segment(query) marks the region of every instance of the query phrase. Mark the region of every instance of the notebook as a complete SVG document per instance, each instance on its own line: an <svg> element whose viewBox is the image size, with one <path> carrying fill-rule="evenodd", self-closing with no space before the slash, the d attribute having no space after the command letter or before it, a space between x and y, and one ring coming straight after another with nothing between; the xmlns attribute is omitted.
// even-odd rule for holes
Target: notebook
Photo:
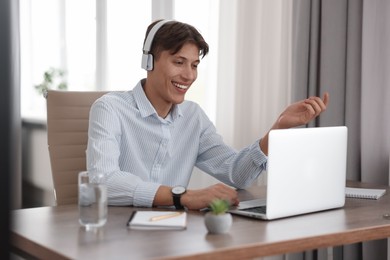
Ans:
<svg viewBox="0 0 390 260"><path fill-rule="evenodd" d="M267 193L266 198L240 202L238 206L230 210L231 213L265 220L269 220L292 216L342 207L345 203L347 143L347 127L343 126L330 127L297 128L278 130L271 130L269 134L269 148L267 167Z"/></svg>
<svg viewBox="0 0 390 260"><path fill-rule="evenodd" d="M131 229L148 230L181 230L186 229L187 221L187 213L180 211L145 211L140 210L136 211L133 211L126 225Z"/></svg>
<svg viewBox="0 0 390 260"><path fill-rule="evenodd" d="M384 189L376 189L362 188L358 188L346 187L345 194L346 192L346 197L350 198L367 199L372 199L376 200L383 196L386 192L386 190Z"/></svg>

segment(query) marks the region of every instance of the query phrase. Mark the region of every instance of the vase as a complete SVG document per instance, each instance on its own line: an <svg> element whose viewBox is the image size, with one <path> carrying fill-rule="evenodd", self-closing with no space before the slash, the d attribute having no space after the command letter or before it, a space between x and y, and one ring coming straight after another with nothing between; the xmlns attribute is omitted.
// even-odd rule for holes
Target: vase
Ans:
<svg viewBox="0 0 390 260"><path fill-rule="evenodd" d="M223 234L228 232L229 231L232 224L232 217L230 213L226 213L218 215L216 215L211 212L207 212L205 215L205 223L206 227L209 232L209 233L218 234Z"/></svg>

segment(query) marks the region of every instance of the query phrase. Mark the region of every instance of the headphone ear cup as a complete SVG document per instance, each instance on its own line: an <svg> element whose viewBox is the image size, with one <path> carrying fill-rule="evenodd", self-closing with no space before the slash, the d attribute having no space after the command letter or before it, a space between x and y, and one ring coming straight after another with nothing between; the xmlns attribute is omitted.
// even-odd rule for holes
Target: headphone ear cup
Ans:
<svg viewBox="0 0 390 260"><path fill-rule="evenodd" d="M147 70L149 71L153 70L154 66L154 58L152 54L148 54L147 65L146 71Z"/></svg>
<svg viewBox="0 0 390 260"><path fill-rule="evenodd" d="M153 70L153 55L151 54L143 54L142 57L141 67L146 70L149 71Z"/></svg>

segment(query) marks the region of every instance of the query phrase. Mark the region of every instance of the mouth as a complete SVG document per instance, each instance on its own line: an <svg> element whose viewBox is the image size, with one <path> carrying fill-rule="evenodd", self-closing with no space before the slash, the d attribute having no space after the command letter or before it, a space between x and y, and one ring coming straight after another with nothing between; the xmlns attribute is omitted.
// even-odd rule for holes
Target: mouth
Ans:
<svg viewBox="0 0 390 260"><path fill-rule="evenodd" d="M178 88L184 90L186 90L190 87L187 85L183 85L176 82L172 82L174 86Z"/></svg>

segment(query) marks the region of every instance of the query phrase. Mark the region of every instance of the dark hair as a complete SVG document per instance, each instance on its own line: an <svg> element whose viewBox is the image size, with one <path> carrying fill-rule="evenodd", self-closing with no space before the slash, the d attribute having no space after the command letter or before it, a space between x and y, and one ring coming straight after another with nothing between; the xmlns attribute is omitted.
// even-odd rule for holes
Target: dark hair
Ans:
<svg viewBox="0 0 390 260"><path fill-rule="evenodd" d="M150 52L157 59L162 51L170 50L171 54L175 54L180 51L184 44L188 43L192 43L196 45L199 49L199 56L205 57L210 49L208 45L200 33L192 26L188 24L176 21L172 21L163 25L156 33L152 42ZM149 25L146 32L144 44L149 33L153 26L161 20L157 20Z"/></svg>

